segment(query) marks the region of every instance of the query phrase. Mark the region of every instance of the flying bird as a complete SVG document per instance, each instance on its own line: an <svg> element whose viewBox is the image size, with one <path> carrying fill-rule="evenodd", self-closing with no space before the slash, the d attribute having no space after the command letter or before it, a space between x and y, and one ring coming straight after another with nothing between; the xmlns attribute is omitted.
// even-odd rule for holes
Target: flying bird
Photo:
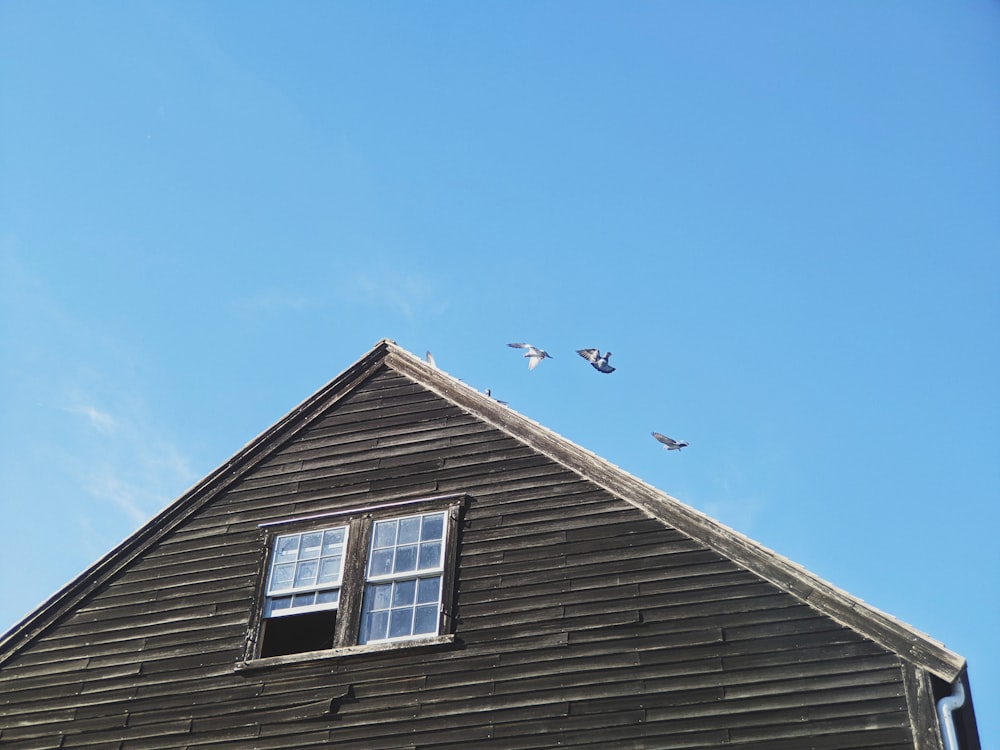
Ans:
<svg viewBox="0 0 1000 750"><path fill-rule="evenodd" d="M690 445L687 441L678 441L654 431L651 433L654 438L665 446L666 450L679 450Z"/></svg>
<svg viewBox="0 0 1000 750"><path fill-rule="evenodd" d="M522 356L529 358L528 370L533 370L543 358L553 358L547 352L528 343L509 343L508 346L514 348L525 349L528 351Z"/></svg>
<svg viewBox="0 0 1000 750"><path fill-rule="evenodd" d="M613 354L609 351L602 356L599 349L590 348L586 349L576 350L579 355L590 362L593 367L600 372L605 373L611 373L617 369L609 364L609 358Z"/></svg>

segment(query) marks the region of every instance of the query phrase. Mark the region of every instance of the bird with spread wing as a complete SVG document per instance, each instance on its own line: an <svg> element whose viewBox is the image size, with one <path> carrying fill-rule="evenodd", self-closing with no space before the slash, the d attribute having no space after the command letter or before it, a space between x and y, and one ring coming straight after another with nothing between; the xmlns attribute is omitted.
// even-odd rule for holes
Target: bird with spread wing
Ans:
<svg viewBox="0 0 1000 750"><path fill-rule="evenodd" d="M612 355L610 351L602 355L599 349L589 348L587 349L576 350L578 354L589 362L598 371L602 373L611 373L617 369L609 364L609 360Z"/></svg>
<svg viewBox="0 0 1000 750"><path fill-rule="evenodd" d="M654 438L665 446L665 450L677 450L679 451L683 448L689 446L688 441L678 441L655 431L651 433Z"/></svg>
<svg viewBox="0 0 1000 750"><path fill-rule="evenodd" d="M513 348L526 349L527 351L523 356L529 359L528 368L532 370L545 358L553 358L546 351L527 343L509 343L508 346Z"/></svg>

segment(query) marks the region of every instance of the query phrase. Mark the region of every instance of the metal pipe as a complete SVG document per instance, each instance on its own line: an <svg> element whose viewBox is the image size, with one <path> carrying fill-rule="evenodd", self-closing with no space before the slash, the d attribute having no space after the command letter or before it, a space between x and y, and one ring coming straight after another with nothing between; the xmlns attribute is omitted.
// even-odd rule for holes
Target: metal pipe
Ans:
<svg viewBox="0 0 1000 750"><path fill-rule="evenodd" d="M941 698L937 703L937 710L945 750L959 750L953 712L965 704L965 692L962 680L960 677L955 684L952 694Z"/></svg>

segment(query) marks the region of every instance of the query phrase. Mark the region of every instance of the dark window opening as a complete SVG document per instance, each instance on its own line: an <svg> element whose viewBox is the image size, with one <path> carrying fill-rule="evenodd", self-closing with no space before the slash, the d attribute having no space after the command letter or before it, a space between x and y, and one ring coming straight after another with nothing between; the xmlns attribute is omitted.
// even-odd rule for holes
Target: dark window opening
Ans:
<svg viewBox="0 0 1000 750"><path fill-rule="evenodd" d="M277 656L329 649L333 648L337 610L327 610L304 614L266 619L264 623L260 656L264 657Z"/></svg>

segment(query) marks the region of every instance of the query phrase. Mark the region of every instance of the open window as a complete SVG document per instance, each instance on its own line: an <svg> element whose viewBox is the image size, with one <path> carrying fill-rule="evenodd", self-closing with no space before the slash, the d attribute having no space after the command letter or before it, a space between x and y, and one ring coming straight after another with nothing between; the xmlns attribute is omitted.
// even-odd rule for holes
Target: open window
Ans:
<svg viewBox="0 0 1000 750"><path fill-rule="evenodd" d="M349 526L338 526L276 536L272 548L265 592L260 656L265 657L332 648L342 579L344 553Z"/></svg>
<svg viewBox="0 0 1000 750"><path fill-rule="evenodd" d="M253 660L374 647L428 641L450 633L459 523L466 496L454 495L401 502L263 525L265 557L259 602L248 642L246 659Z"/></svg>

